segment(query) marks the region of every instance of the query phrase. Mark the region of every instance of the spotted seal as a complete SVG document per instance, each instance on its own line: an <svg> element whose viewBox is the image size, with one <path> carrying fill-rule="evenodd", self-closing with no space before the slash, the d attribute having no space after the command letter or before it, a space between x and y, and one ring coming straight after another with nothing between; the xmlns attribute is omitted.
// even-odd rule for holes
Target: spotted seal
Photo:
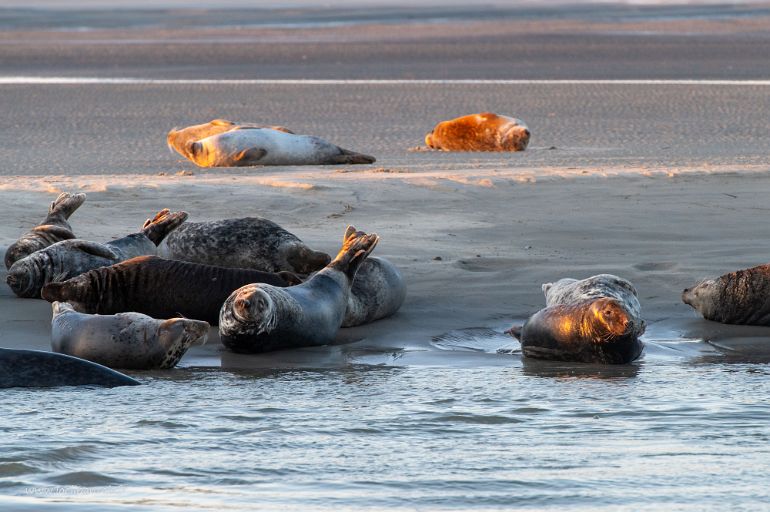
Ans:
<svg viewBox="0 0 770 512"><path fill-rule="evenodd" d="M270 129L258 128L242 128L221 133L198 140L188 142L184 151L192 162L201 167L232 167L266 165L329 165L352 164L369 164L375 161L374 157L344 149L315 136L291 134Z"/></svg>
<svg viewBox="0 0 770 512"><path fill-rule="evenodd" d="M706 319L727 324L770 326L770 264L765 264L728 273L716 278L702 280L692 287L685 289L682 294L682 301L695 309Z"/></svg>
<svg viewBox="0 0 770 512"><path fill-rule="evenodd" d="M18 297L39 297L42 288L46 283L63 281L95 268L106 266L138 256L156 253L156 247L166 235L181 224L187 217L187 212L172 212L165 208L153 218L146 221L139 232L103 244L79 239L64 240L29 255L13 264L7 275L7 283Z"/></svg>
<svg viewBox="0 0 770 512"><path fill-rule="evenodd" d="M143 314L130 312L113 315L95 315L76 312L70 304L55 301L52 305L52 349L56 352L83 358L113 368L144 370L173 368L193 344L205 344L210 326L207 322L182 318L173 318L166 320L158 320Z"/></svg>
<svg viewBox="0 0 770 512"><path fill-rule="evenodd" d="M341 327L352 327L372 322L392 315L398 311L406 298L406 284L399 270L389 261L383 258L375 257L369 257L360 266L355 275L349 295L347 309Z"/></svg>
<svg viewBox="0 0 770 512"><path fill-rule="evenodd" d="M154 256L140 256L114 265L94 269L63 282L49 283L43 287L41 297L50 302L59 301L69 302L78 312L96 314L112 314L126 312L141 313L156 318L167 318L180 315L216 325L219 319L219 311L223 303L232 291L246 284L257 282L283 287L299 283L299 278L289 273L269 273L248 269L237 269L164 259Z"/></svg>
<svg viewBox="0 0 770 512"><path fill-rule="evenodd" d="M74 194L62 193L51 203L46 218L39 224L10 245L6 251L5 258L5 263L7 270L17 261L38 250L42 249L62 240L75 239L71 226L67 221L72 214L82 205L86 198L86 194L82 193Z"/></svg>
<svg viewBox="0 0 770 512"><path fill-rule="evenodd" d="M379 237L375 234L368 234L355 230L351 225L345 232L343 245L337 256L327 267L320 271L303 284L288 288L279 288L262 284L249 284L234 291L224 303L220 312L219 331L223 345L234 352L256 353L303 346L324 345L333 341L345 317L350 289L357 270L377 244Z"/></svg>
<svg viewBox="0 0 770 512"><path fill-rule="evenodd" d="M166 258L182 260L211 265L239 268L249 268L266 272L290 271L302 274L308 274L324 267L331 261L331 257L323 252L313 250L294 235L270 220L260 217L248 217L202 222L186 222L169 235L158 248L158 255Z"/></svg>
<svg viewBox="0 0 770 512"><path fill-rule="evenodd" d="M271 126L248 123L237 123L223 119L215 119L210 122L186 127L181 129L173 129L168 132L167 137L167 144L169 148L175 150L181 155L189 159L190 155L187 151L187 144L213 135L238 129L261 128L272 129L286 133L293 134L294 132L282 126Z"/></svg>
<svg viewBox="0 0 770 512"><path fill-rule="evenodd" d="M83 386L87 385L94 386L112 387L128 385L140 385L138 381L128 376L96 363L67 355L43 351L0 348L0 388L25 387Z"/></svg>
<svg viewBox="0 0 770 512"><path fill-rule="evenodd" d="M627 280L611 274L601 274L580 280L570 278L564 278L552 283L546 283L541 286L546 299L546 306L550 306L562 304L569 304L588 299L593 299L605 297L614 298L623 303L629 313L638 318L641 318L641 307L635 287Z"/></svg>
<svg viewBox="0 0 770 512"><path fill-rule="evenodd" d="M511 117L498 115L490 112L484 112L460 117L438 123L425 137L425 142L429 148L447 151L522 151L526 149L530 138L530 132L527 126L521 120Z"/></svg>

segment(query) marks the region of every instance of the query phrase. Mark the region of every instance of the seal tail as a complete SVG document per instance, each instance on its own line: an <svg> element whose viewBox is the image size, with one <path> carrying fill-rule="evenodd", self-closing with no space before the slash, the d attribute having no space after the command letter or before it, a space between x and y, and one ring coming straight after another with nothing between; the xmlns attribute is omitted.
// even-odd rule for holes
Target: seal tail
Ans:
<svg viewBox="0 0 770 512"><path fill-rule="evenodd" d="M359 267L365 260L373 250L379 241L379 237L376 233L368 234L357 230L352 226L348 226L345 233L344 238L343 245L335 260L331 262L330 266L344 272L352 281Z"/></svg>
<svg viewBox="0 0 770 512"><path fill-rule="evenodd" d="M377 161L375 157L351 151L343 148L339 148L342 153L336 157L334 164L371 164Z"/></svg>
<svg viewBox="0 0 770 512"><path fill-rule="evenodd" d="M49 208L48 215L44 224L50 224L52 220L60 219L61 220L66 220L83 204L86 199L86 194L84 193L71 194L64 192L59 195L51 204Z"/></svg>
<svg viewBox="0 0 770 512"><path fill-rule="evenodd" d="M520 341L523 329L523 326L519 325L514 325L516 326L513 326L509 329L503 332L506 334L508 334L516 339Z"/></svg>
<svg viewBox="0 0 770 512"><path fill-rule="evenodd" d="M141 230L156 246L160 244L167 235L183 223L188 217L188 213L183 211L177 212L172 212L168 209L163 209L155 215L155 217L146 221L143 225Z"/></svg>

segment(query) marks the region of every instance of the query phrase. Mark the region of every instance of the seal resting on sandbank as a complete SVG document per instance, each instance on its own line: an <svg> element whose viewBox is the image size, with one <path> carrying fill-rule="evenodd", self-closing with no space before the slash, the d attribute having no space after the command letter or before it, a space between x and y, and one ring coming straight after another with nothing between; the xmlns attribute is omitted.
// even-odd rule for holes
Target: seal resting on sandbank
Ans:
<svg viewBox="0 0 770 512"><path fill-rule="evenodd" d="M447 151L509 152L526 150L530 137L530 131L523 121L512 117L498 115L490 112L473 114L438 123L425 137L425 142L429 148Z"/></svg>
<svg viewBox="0 0 770 512"><path fill-rule="evenodd" d="M168 147L176 151L181 155L189 159L190 155L186 152L188 143L192 142L214 135L238 129L259 128L263 128L275 130L290 134L295 133L290 130L282 126L272 126L249 123L238 123L222 119L215 119L210 122L186 127L181 129L173 129L168 132L167 137L167 143Z"/></svg>
<svg viewBox="0 0 770 512"><path fill-rule="evenodd" d="M683 302L691 306L706 319L727 324L770 326L770 263L728 273L713 279L706 279L699 282L694 286L683 291L682 298Z"/></svg>

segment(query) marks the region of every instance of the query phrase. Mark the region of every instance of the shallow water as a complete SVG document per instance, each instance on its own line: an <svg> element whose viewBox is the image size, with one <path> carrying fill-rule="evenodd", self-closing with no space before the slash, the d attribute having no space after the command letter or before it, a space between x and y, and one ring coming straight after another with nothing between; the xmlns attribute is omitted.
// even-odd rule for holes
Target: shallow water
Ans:
<svg viewBox="0 0 770 512"><path fill-rule="evenodd" d="M479 509L640 510L760 509L770 502L770 421L770 358L729 353L698 340L649 341L643 357L634 364L614 367L522 360L511 340L490 329L456 331L435 339L430 346L401 352L348 347L348 364L328 369L236 370L195 367L137 374L146 386L109 389L4 390L0 396L2 444L0 458L1 510L35 510L43 502L57 510L120 509L129 504L152 509L252 510Z"/></svg>

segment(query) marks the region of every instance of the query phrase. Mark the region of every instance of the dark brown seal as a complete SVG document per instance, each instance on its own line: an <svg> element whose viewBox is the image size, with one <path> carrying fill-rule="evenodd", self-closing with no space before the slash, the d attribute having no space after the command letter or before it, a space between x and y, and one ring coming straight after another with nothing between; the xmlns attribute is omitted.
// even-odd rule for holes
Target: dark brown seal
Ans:
<svg viewBox="0 0 770 512"><path fill-rule="evenodd" d="M520 120L512 117L498 115L490 112L485 112L478 114L473 114L438 123L431 132L426 135L425 142L430 148L448 151L523 151L527 147L530 137L530 132L526 125Z"/></svg>
<svg viewBox="0 0 770 512"><path fill-rule="evenodd" d="M523 356L532 358L607 364L623 364L631 362L641 354L643 347L639 337L644 330L643 322L638 321L624 306L620 301L612 298L598 298L567 305L556 305L543 309L528 319L521 329L512 329L509 333L518 338L521 343Z"/></svg>
<svg viewBox="0 0 770 512"><path fill-rule="evenodd" d="M722 323L733 324L766 326L770 325L770 263L725 274L715 279L707 279L701 281L693 287L685 289L682 294L682 301L689 305L702 314L704 318Z"/></svg>
<svg viewBox="0 0 770 512"><path fill-rule="evenodd" d="M38 225L22 236L15 242L8 247L5 256L5 263L7 270L17 261L36 251L63 240L74 239L75 235L72 230L71 226L67 221L72 214L82 205L86 198L84 193L73 194L62 193L51 203L46 218Z"/></svg>
<svg viewBox="0 0 770 512"><path fill-rule="evenodd" d="M63 282L47 284L43 289L42 297L50 302L69 302L78 312L105 315L126 312L135 312L162 319L178 316L205 321L216 326L222 304L232 291L248 283L261 282L284 288L300 281L288 273L277 274L245 269L236 269L163 259L155 256L141 256L110 266L95 269Z"/></svg>

